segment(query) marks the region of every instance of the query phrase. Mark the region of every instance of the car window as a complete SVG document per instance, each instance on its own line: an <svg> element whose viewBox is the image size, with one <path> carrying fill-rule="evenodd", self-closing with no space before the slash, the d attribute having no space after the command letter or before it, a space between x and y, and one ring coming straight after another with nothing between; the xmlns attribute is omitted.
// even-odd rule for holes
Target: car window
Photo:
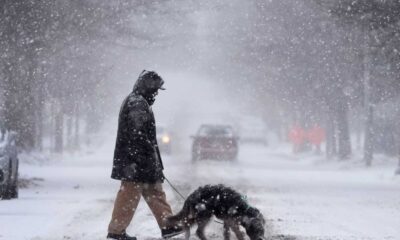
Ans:
<svg viewBox="0 0 400 240"><path fill-rule="evenodd" d="M233 136L233 129L230 127L218 127L204 126L200 128L198 134L200 136L229 136L227 137Z"/></svg>

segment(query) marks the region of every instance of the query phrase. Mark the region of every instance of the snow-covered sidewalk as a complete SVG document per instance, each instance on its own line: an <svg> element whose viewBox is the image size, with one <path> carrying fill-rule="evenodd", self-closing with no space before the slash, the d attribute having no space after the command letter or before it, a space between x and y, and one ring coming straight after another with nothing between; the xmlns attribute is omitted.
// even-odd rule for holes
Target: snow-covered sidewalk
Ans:
<svg viewBox="0 0 400 240"><path fill-rule="evenodd" d="M367 169L356 167L345 169L339 164L326 164L320 161L315 165L317 158L308 156L292 156L281 151L257 146L246 145L241 148L239 159L235 162L204 161L193 164L185 154L163 158L166 169L166 175L185 196L200 185L222 183L229 185L247 195L250 203L261 209L268 221L268 228L276 239L279 235L290 236L295 239L340 239L344 240L369 239L400 239L400 178L393 176L395 163ZM113 201L118 188L118 182L109 178L111 165L112 153L111 149L103 149L90 154L65 156L61 159L54 159L44 164L21 163L20 170L21 177L27 180L27 188L20 189L20 199L0 202L0 239L26 240L91 239L97 240L104 239L113 206ZM160 234L155 221L145 203L141 202L138 210L128 231L142 239L158 238ZM168 200L172 203L173 211L178 211L182 204L182 199L165 183ZM213 238L222 239L221 226L212 223L207 232Z"/></svg>

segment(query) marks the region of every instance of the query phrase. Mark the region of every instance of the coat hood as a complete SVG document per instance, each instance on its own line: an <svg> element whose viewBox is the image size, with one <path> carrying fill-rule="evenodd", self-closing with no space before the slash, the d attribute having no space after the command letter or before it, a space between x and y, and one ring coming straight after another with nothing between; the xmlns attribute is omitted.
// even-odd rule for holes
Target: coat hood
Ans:
<svg viewBox="0 0 400 240"><path fill-rule="evenodd" d="M137 93L143 96L147 95L152 94L159 89L164 90L166 89L161 86L164 84L164 81L156 72L152 71L143 70L139 76L133 88L133 92Z"/></svg>

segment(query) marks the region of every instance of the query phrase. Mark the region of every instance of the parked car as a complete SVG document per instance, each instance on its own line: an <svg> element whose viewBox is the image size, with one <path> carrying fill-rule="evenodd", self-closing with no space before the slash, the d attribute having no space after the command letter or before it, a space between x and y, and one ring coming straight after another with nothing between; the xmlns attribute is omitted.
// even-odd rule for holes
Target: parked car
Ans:
<svg viewBox="0 0 400 240"><path fill-rule="evenodd" d="M161 126L159 127L157 127L157 142L161 153L168 154L168 155L171 154L171 147L172 135L165 127Z"/></svg>
<svg viewBox="0 0 400 240"><path fill-rule="evenodd" d="M245 117L241 119L240 126L238 127L239 131L240 141L243 143L257 143L262 144L265 146L269 145L268 144L268 139L267 137L268 133L266 124L264 123L262 119L257 118L253 117Z"/></svg>
<svg viewBox="0 0 400 240"><path fill-rule="evenodd" d="M192 147L192 160L195 161L202 159L210 158L215 159L226 159L233 160L237 158L238 152L238 139L231 125L220 125L202 124L198 130L195 136L192 136L193 140Z"/></svg>
<svg viewBox="0 0 400 240"><path fill-rule="evenodd" d="M12 132L5 132L3 136L0 139L0 198L5 199L18 198L18 169L19 161L17 155L17 150L15 140L16 142L16 133Z"/></svg>

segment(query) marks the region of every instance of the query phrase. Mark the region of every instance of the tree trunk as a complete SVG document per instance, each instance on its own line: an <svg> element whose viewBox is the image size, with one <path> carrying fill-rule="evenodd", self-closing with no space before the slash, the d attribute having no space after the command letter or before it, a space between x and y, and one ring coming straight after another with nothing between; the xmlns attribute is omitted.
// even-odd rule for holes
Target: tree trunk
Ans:
<svg viewBox="0 0 400 240"><path fill-rule="evenodd" d="M338 136L338 151L339 159L342 160L347 159L350 157L351 153L351 144L349 131L348 122L347 111L348 113L348 106L346 102L340 101L339 106L337 109L337 114Z"/></svg>
<svg viewBox="0 0 400 240"><path fill-rule="evenodd" d="M327 119L326 128L326 154L328 159L329 159L333 158L336 154L336 142L335 127L335 123L333 111L329 110Z"/></svg>
<svg viewBox="0 0 400 240"><path fill-rule="evenodd" d="M55 125L56 107L54 101L54 99L52 99L50 105L50 128L48 133L49 135L49 146L48 146L51 152L54 152L55 150L55 133L56 129Z"/></svg>
<svg viewBox="0 0 400 240"><path fill-rule="evenodd" d="M373 153L374 149L373 142L373 131L374 133L373 126L373 106L369 104L368 109L366 119L365 140L364 138L364 160L367 166L371 166L373 158Z"/></svg>
<svg viewBox="0 0 400 240"><path fill-rule="evenodd" d="M75 123L74 126L74 149L77 149L77 151L80 147L80 139L79 135L80 131L80 113L79 104L77 103L75 103L74 110L75 115L74 118Z"/></svg>
<svg viewBox="0 0 400 240"><path fill-rule="evenodd" d="M400 175L400 145L398 148L398 166L395 173L396 175Z"/></svg>
<svg viewBox="0 0 400 240"><path fill-rule="evenodd" d="M68 114L66 122L67 132L67 148L69 151L72 150L73 146L72 131L73 125L72 127L73 123L73 116L69 115Z"/></svg>
<svg viewBox="0 0 400 240"><path fill-rule="evenodd" d="M42 102L39 102L40 106L36 111L36 118L37 128L36 133L37 131L36 138L36 148L40 151L44 150L43 149L43 119L43 106L41 106ZM40 101L42 101L41 99Z"/></svg>
<svg viewBox="0 0 400 240"><path fill-rule="evenodd" d="M64 122L63 112L60 106L59 102L57 102L59 105L57 109L56 107L55 122L55 143L54 148L55 152L60 153L64 152L63 151L63 122Z"/></svg>
<svg viewBox="0 0 400 240"><path fill-rule="evenodd" d="M16 70L12 70L7 69L5 76L7 78L5 84L6 89L5 104L5 121L6 129L16 131L18 134L17 144L24 149L30 150L34 147L35 139L35 122L34 103L30 84L27 79L26 75L21 74Z"/></svg>
<svg viewBox="0 0 400 240"><path fill-rule="evenodd" d="M36 115L35 110L37 106L36 103L34 87L37 83L35 73L37 69L37 57L34 50L29 45L28 54L28 58L26 59L28 67L27 68L28 70L26 78L25 88L26 90L24 96L25 94L24 113L26 118L25 145L28 150L32 150L35 146L36 134Z"/></svg>
<svg viewBox="0 0 400 240"><path fill-rule="evenodd" d="M34 87L35 97L35 102L36 108L34 109L35 111L35 117L36 129L35 127L36 132L35 147L37 150L42 151L43 150L44 124L44 120L43 116L44 112L45 96L44 83L42 77L42 75L38 76L40 77L36 77L36 83ZM42 74L42 70L40 67L37 72L39 73L37 74Z"/></svg>
<svg viewBox="0 0 400 240"><path fill-rule="evenodd" d="M395 174L400 175L400 125L398 122L396 125L397 134L396 135L397 149L398 165L397 169L396 170ZM398 113L398 120L400 120L400 110Z"/></svg>
<svg viewBox="0 0 400 240"><path fill-rule="evenodd" d="M356 148L359 152L362 148L362 133L363 125L361 123L363 118L361 113L357 110L355 121L357 122L354 125L353 123L355 133L356 135Z"/></svg>
<svg viewBox="0 0 400 240"><path fill-rule="evenodd" d="M363 26L363 35L364 33L363 39L364 43L363 44L363 77L364 83L363 81L364 87L364 104L366 119L365 127L364 144L364 160L367 166L371 165L373 158L373 117L372 94L370 71L371 64L369 47L371 39L369 35L368 27L365 23Z"/></svg>
<svg viewBox="0 0 400 240"><path fill-rule="evenodd" d="M11 70L11 66L13 63L10 58L10 62L4 67L4 86L5 90L4 102L5 100L4 109L4 126L6 130L18 130L16 118L17 112L17 106L16 102L17 96L17 92L15 88L12 83L13 75L14 75L12 71Z"/></svg>

